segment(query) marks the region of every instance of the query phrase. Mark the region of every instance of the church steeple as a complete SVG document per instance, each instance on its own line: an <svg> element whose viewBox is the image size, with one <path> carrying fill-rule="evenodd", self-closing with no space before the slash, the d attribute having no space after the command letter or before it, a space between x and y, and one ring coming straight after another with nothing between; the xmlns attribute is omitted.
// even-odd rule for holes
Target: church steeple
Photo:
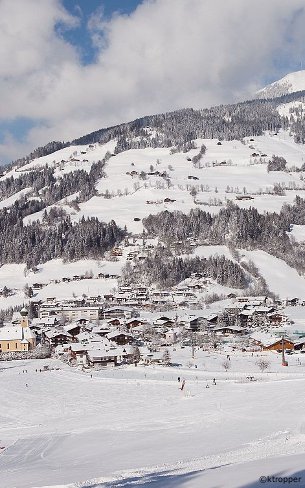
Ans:
<svg viewBox="0 0 305 488"><path fill-rule="evenodd" d="M21 327L25 327L23 328L29 327L28 312L26 308L22 308L20 312L21 317L21 321L20 323Z"/></svg>

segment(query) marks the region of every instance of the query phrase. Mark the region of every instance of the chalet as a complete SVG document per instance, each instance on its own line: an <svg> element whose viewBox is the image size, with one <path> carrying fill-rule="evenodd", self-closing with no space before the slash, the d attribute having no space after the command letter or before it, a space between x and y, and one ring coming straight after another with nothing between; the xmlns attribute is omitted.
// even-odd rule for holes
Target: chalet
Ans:
<svg viewBox="0 0 305 488"><path fill-rule="evenodd" d="M133 308L139 305L139 301L136 299L130 299L125 302L126 306L132 307Z"/></svg>
<svg viewBox="0 0 305 488"><path fill-rule="evenodd" d="M65 331L62 327L57 329L53 329L42 331L42 343L46 344L53 348L61 344L72 342L73 338L73 337L70 333Z"/></svg>
<svg viewBox="0 0 305 488"><path fill-rule="evenodd" d="M280 339L270 344L264 345L263 346L263 350L269 350L282 351L283 346L284 348L284 350L293 350L294 348L294 343L290 340L285 338L283 342L282 339Z"/></svg>
<svg viewBox="0 0 305 488"><path fill-rule="evenodd" d="M114 256L122 256L123 252L122 249L118 248L113 248L111 252L111 255Z"/></svg>
<svg viewBox="0 0 305 488"><path fill-rule="evenodd" d="M131 361L135 361L135 352L136 352L134 347L130 345L125 345L124 347L120 348L120 356L122 360L130 362Z"/></svg>
<svg viewBox="0 0 305 488"><path fill-rule="evenodd" d="M253 323L255 316L255 310L253 309L249 310L245 309L246 310L242 310L239 314L239 321L242 327L243 326L251 326Z"/></svg>
<svg viewBox="0 0 305 488"><path fill-rule="evenodd" d="M70 323L72 324L68 324L63 327L65 331L69 333L73 337L74 337L80 333L81 329L81 325L76 323Z"/></svg>
<svg viewBox="0 0 305 488"><path fill-rule="evenodd" d="M294 349L297 350L302 350L302 352L305 348L305 338L301 339L298 339L294 344Z"/></svg>
<svg viewBox="0 0 305 488"><path fill-rule="evenodd" d="M115 299L114 295L110 294L108 294L104 295L105 302L106 301L114 301Z"/></svg>
<svg viewBox="0 0 305 488"><path fill-rule="evenodd" d="M28 313L26 309L22 309L20 312L20 320L18 325L14 325L6 326L0 328L0 352L16 352L29 351L35 348L36 344L36 337L34 333L30 328L28 318Z"/></svg>
<svg viewBox="0 0 305 488"><path fill-rule="evenodd" d="M253 340L254 344L259 346L262 350L266 351L270 350L271 351L282 351L284 346L284 350L294 350L294 345L293 341L287 338L280 338L264 333L256 333L251 336L252 341Z"/></svg>
<svg viewBox="0 0 305 488"><path fill-rule="evenodd" d="M112 331L106 336L109 340L114 342L118 345L122 345L129 344L132 342L133 338L130 334L122 332L123 331Z"/></svg>
<svg viewBox="0 0 305 488"><path fill-rule="evenodd" d="M214 331L216 334L229 335L240 335L245 333L245 329L241 327L233 326L224 326L222 327L218 327L214 329Z"/></svg>
<svg viewBox="0 0 305 488"><path fill-rule="evenodd" d="M103 350L91 350L87 351L87 358L88 362L91 366L95 367L99 365L104 366L111 366L113 367L117 365L118 358L118 354L116 350L111 351L110 349L109 351Z"/></svg>
<svg viewBox="0 0 305 488"><path fill-rule="evenodd" d="M99 326L97 326L92 329L92 333L95 334L99 335L101 337L106 337L111 331L111 329L105 325L106 326L101 325Z"/></svg>
<svg viewBox="0 0 305 488"><path fill-rule="evenodd" d="M159 352L154 352L156 353L150 352L145 354L144 355L143 353L142 358L145 364L149 365L150 364L163 364L163 357L161 353Z"/></svg>
<svg viewBox="0 0 305 488"><path fill-rule="evenodd" d="M198 330L206 327L210 328L216 325L218 321L218 314L208 314L210 315L202 316L194 317L194 318L190 320L189 325L191 330Z"/></svg>
<svg viewBox="0 0 305 488"><path fill-rule="evenodd" d="M261 305L267 304L268 300L269 300L267 296L257 296L255 297L247 296L236 297L236 302L241 303L249 304L250 302L253 306L253 302L255 302L258 306Z"/></svg>
<svg viewBox="0 0 305 488"><path fill-rule="evenodd" d="M171 327L174 325L175 325L175 321L165 316L162 316L154 321L153 324L154 326Z"/></svg>
<svg viewBox="0 0 305 488"><path fill-rule="evenodd" d="M39 323L41 326L46 327L54 327L60 324L60 316L56 315L51 315L53 316L46 317L42 319L33 319L32 322L33 323L37 325Z"/></svg>
<svg viewBox="0 0 305 488"><path fill-rule="evenodd" d="M245 200L254 200L254 197L253 197L249 195L237 195L236 198L236 200L242 201Z"/></svg>
<svg viewBox="0 0 305 488"><path fill-rule="evenodd" d="M121 323L119 319L120 318L114 318L112 319L111 319L107 321L107 325L112 326L119 326Z"/></svg>
<svg viewBox="0 0 305 488"><path fill-rule="evenodd" d="M99 278L97 279L107 279L109 278L109 274L107 273L108 274L103 273L99 273L97 277Z"/></svg>
<svg viewBox="0 0 305 488"><path fill-rule="evenodd" d="M103 313L103 319L120 318L124 318L131 317L133 310L129 308L123 307L114 307L106 309L105 309Z"/></svg>
<svg viewBox="0 0 305 488"><path fill-rule="evenodd" d="M86 328L87 325L88 327L89 321L86 317L80 317L80 318L76 320L76 324L80 325L84 328Z"/></svg>
<svg viewBox="0 0 305 488"><path fill-rule="evenodd" d="M115 296L115 301L118 303L125 303L128 299L129 301L130 295L126 293L122 293Z"/></svg>
<svg viewBox="0 0 305 488"><path fill-rule="evenodd" d="M88 347L85 345L78 343L73 343L69 345L70 356L72 360L76 360L77 364L82 365L86 365L87 363L87 351Z"/></svg>
<svg viewBox="0 0 305 488"><path fill-rule="evenodd" d="M281 325L282 323L287 321L287 317L284 315L277 312L272 312L274 313L270 313L268 316L270 324L275 325Z"/></svg>
<svg viewBox="0 0 305 488"><path fill-rule="evenodd" d="M130 293L132 292L132 288L129 286L122 286L120 287L119 288L119 293Z"/></svg>
<svg viewBox="0 0 305 488"><path fill-rule="evenodd" d="M128 330L135 328L133 327L138 327L139 325L143 325L145 322L135 318L128 320L125 324Z"/></svg>
<svg viewBox="0 0 305 488"><path fill-rule="evenodd" d="M273 307L263 306L259 306L255 308L255 313L258 315L265 316L265 317L269 314L275 311Z"/></svg>
<svg viewBox="0 0 305 488"><path fill-rule="evenodd" d="M180 332L179 329L171 329L165 332L165 339L167 344L173 344L177 342L178 333Z"/></svg>
<svg viewBox="0 0 305 488"><path fill-rule="evenodd" d="M43 288L45 286L47 286L45 284L41 283L33 283L32 288L34 290L39 290Z"/></svg>

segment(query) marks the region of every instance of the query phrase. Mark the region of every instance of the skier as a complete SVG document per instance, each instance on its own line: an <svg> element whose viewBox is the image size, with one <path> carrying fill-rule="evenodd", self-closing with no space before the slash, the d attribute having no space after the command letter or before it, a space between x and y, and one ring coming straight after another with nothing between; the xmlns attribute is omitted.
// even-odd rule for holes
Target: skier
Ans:
<svg viewBox="0 0 305 488"><path fill-rule="evenodd" d="M213 381L213 385L216 385L216 379L214 377Z"/></svg>
<svg viewBox="0 0 305 488"><path fill-rule="evenodd" d="M180 384L180 377L178 377L178 381Z"/></svg>
<svg viewBox="0 0 305 488"><path fill-rule="evenodd" d="M209 384L207 382L206 387L207 388L209 388Z"/></svg>

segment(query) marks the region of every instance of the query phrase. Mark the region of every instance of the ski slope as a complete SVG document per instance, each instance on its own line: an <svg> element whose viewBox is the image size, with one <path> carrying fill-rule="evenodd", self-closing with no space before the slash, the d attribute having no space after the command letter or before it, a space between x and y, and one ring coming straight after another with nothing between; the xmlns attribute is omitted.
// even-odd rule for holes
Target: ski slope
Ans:
<svg viewBox="0 0 305 488"><path fill-rule="evenodd" d="M258 355L230 353L232 369L225 373L221 365L226 357L225 353L196 352L193 363L197 364L197 369L185 367L191 356L191 349L170 350L173 359L183 365L179 368L130 366L124 369L107 370L93 373L93 377L53 360L35 361L15 361L2 364L0 372L1 441L0 468L1 484L7 488L28 488L52 486L79 487L148 486L188 486L192 488L199 486L235 487L258 481L258 475L299 471L301 458L305 450L305 418L303 413L304 362L298 363L295 356L289 357L289 368L282 369L278 354L264 353ZM261 355L270 357L271 365L267 373L260 374L256 363ZM180 392L177 380L178 375L186 379L185 392ZM38 372L45 363L59 370ZM245 378L251 373L257 381L251 383ZM239 478L232 472L241 473ZM217 384L212 386L214 376Z"/></svg>
<svg viewBox="0 0 305 488"><path fill-rule="evenodd" d="M298 297L303 300L305 299L305 278L299 275L297 271L289 266L282 260L271 255L264 251L259 250L249 251L241 250L241 256L244 256L247 261L253 261L254 263L265 280L270 290L282 299Z"/></svg>

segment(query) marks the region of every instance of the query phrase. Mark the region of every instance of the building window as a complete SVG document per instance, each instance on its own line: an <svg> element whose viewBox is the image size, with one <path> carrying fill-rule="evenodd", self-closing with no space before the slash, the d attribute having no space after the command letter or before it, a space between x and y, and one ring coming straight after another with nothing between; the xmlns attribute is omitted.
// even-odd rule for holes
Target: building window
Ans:
<svg viewBox="0 0 305 488"><path fill-rule="evenodd" d="M18 348L18 344L16 342L15 344L15 348L17 349Z"/></svg>
<svg viewBox="0 0 305 488"><path fill-rule="evenodd" d="M7 347L8 350L10 345L10 344L8 342Z"/></svg>

